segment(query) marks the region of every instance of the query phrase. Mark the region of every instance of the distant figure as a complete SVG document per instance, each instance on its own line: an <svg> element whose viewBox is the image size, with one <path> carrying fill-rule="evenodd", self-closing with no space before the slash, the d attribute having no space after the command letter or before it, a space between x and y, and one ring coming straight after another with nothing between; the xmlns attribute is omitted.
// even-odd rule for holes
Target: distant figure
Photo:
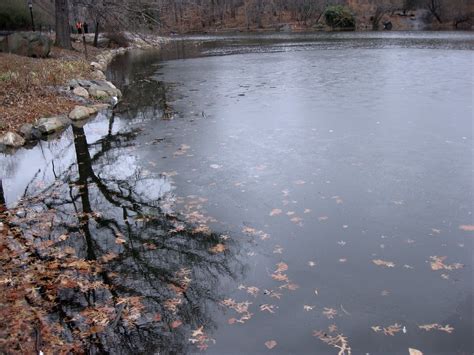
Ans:
<svg viewBox="0 0 474 355"><path fill-rule="evenodd" d="M78 34L82 34L82 23L79 21L77 21L76 24L76 29Z"/></svg>
<svg viewBox="0 0 474 355"><path fill-rule="evenodd" d="M83 24L83 29L85 34L89 33L88 32L88 25L85 21Z"/></svg>

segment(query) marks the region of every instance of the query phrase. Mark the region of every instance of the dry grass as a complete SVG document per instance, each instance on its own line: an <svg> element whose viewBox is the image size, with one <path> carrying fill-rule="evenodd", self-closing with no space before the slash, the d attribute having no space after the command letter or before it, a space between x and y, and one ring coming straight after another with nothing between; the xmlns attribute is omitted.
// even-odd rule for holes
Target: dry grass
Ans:
<svg viewBox="0 0 474 355"><path fill-rule="evenodd" d="M22 124L33 122L37 119L70 111L77 102L70 98L58 92L57 86L66 84L69 80L77 78L89 79L91 74L90 66L80 51L70 51L54 48L50 58L42 59L30 58L0 53L0 133L18 130ZM94 48L88 47L89 57L96 55L98 50ZM79 49L81 45L75 44Z"/></svg>

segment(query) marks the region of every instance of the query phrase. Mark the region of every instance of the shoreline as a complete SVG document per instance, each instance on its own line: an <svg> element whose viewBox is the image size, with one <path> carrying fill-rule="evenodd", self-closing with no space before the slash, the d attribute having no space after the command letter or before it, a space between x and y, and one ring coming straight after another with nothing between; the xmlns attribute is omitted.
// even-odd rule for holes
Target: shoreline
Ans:
<svg viewBox="0 0 474 355"><path fill-rule="evenodd" d="M59 100L64 99L69 101L71 109L67 109L53 115L40 115L31 121L24 118L16 125L15 129L2 129L5 124L0 121L0 131L4 131L0 136L0 152L14 154L19 148L34 146L40 140L47 140L52 137L56 138L61 135L75 122L82 125L86 121L98 113L112 109L116 106L122 96L121 92L111 81L107 80L105 73L110 63L118 56L137 49L158 49L169 40L165 37L145 36L126 34L130 42L130 46L113 49L101 50L96 54L85 60L81 58L76 60L82 65L88 65L89 67L83 78L77 77L49 88L52 92L54 98ZM22 57L6 53L7 58L16 57L20 60L28 60L32 58ZM68 64L68 57L60 57L56 60L61 64ZM53 58L34 58L37 63ZM82 55L81 50L76 50L78 55Z"/></svg>

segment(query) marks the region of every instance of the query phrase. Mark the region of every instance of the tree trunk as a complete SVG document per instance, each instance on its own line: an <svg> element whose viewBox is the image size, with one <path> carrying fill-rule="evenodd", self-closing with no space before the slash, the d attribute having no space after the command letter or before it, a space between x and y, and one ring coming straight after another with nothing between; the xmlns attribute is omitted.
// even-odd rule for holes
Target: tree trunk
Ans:
<svg viewBox="0 0 474 355"><path fill-rule="evenodd" d="M94 39L93 45L97 48L98 46L99 30L99 22L97 21L96 23Z"/></svg>
<svg viewBox="0 0 474 355"><path fill-rule="evenodd" d="M61 48L70 49L72 48L70 36L69 13L69 9L68 0L55 0L55 13L56 35L56 40L55 44Z"/></svg>

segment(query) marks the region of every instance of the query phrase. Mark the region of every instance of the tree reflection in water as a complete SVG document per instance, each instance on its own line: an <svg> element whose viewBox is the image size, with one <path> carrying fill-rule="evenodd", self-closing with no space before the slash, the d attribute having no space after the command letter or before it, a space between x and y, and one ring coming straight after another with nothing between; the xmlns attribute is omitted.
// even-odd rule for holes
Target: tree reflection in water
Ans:
<svg viewBox="0 0 474 355"><path fill-rule="evenodd" d="M35 192L31 190L20 205L36 212L54 213L50 232L41 237L54 241L64 249L72 247L79 258L103 263L102 270L92 277L107 285L109 289L97 288L82 292L77 288L65 288L59 292L60 303L55 318L67 325L66 335L71 339L77 330L88 336L87 351L91 353L129 353L133 352L148 353L185 353L191 345L189 332L203 326L205 334L210 334L216 326L211 313L224 296L219 293L218 284L227 280L236 280L244 270L236 255L237 247L232 239L225 240L225 252L214 253L212 248L223 243L222 235L206 231L208 219L199 224L186 222L186 217L170 210L175 199L171 191L171 184L167 176L155 176L140 168L132 152L137 131L113 133L113 117L111 117L108 135L93 144L89 144L83 127L73 127L74 145L77 163L62 172L54 183ZM97 304L106 305L111 315L97 331L84 332L84 320L77 315L99 308ZM207 336L196 341L198 346L211 345L213 339ZM37 238L39 227L30 222L28 232Z"/></svg>

